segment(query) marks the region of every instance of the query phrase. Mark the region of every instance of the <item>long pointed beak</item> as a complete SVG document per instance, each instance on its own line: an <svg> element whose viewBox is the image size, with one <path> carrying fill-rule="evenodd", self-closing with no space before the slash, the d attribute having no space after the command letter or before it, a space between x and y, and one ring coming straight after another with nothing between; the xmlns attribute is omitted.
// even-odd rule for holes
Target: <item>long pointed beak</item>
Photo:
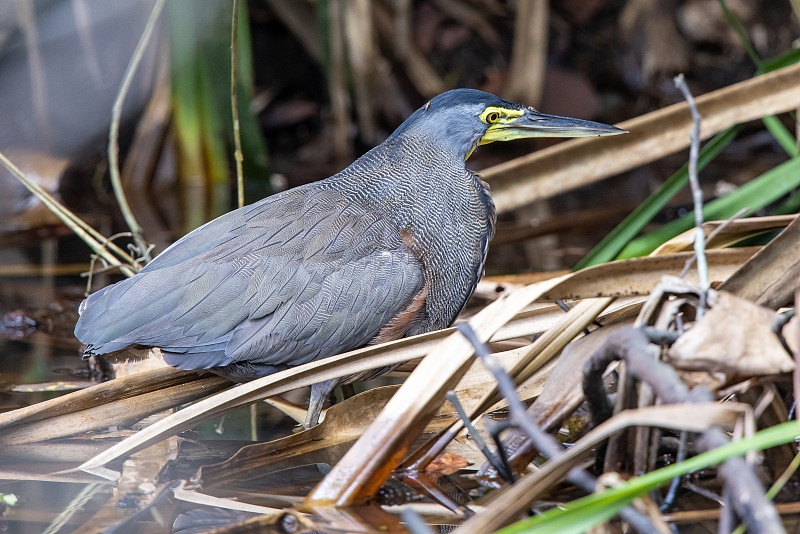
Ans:
<svg viewBox="0 0 800 534"><path fill-rule="evenodd" d="M596 122L544 114L529 108L519 117L502 118L497 122L491 125L482 137L479 144L486 144L497 141L505 141L524 138L547 137L585 137L624 134L628 132L617 127Z"/></svg>

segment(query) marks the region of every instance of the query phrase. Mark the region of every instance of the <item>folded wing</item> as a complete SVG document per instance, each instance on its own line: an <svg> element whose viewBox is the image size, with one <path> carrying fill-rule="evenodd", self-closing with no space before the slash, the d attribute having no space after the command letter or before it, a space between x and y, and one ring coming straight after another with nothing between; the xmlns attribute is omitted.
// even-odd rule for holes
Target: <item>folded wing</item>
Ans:
<svg viewBox="0 0 800 534"><path fill-rule="evenodd" d="M277 195L222 216L179 240L147 265L138 275L92 294L83 304L75 334L93 352L103 354L134 344L160 347L169 365L189 369L218 367L244 362L264 368L267 372L307 362L365 345L394 317L403 312L425 283L421 264L407 248L399 234L385 219L354 201L313 184Z"/></svg>

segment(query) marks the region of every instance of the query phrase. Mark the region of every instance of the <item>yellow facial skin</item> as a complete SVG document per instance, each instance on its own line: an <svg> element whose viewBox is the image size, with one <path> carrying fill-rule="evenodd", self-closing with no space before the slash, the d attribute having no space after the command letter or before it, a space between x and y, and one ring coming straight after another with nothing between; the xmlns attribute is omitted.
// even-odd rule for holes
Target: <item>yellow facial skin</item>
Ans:
<svg viewBox="0 0 800 534"><path fill-rule="evenodd" d="M609 125L578 119L543 114L531 108L518 109L489 106L480 115L480 119L489 126L485 133L467 155L467 159L477 146L499 141L507 141L516 139L542 137L583 137L621 134L628 132Z"/></svg>
<svg viewBox="0 0 800 534"><path fill-rule="evenodd" d="M490 125L490 127L480 140L479 145L487 144L496 141L503 141L515 139L521 137L513 132L516 130L511 125L526 113L524 109L514 109L495 107L490 106L486 108L480 116L480 119L485 123Z"/></svg>
<svg viewBox="0 0 800 534"><path fill-rule="evenodd" d="M489 106L481 113L480 118L483 122L490 125L490 127L477 144L473 146L465 158L469 158L477 146L490 143L496 141L504 141L519 138L519 135L514 135L513 130L502 130L503 125L510 125L517 119L525 114L525 110L521 109L514 109Z"/></svg>

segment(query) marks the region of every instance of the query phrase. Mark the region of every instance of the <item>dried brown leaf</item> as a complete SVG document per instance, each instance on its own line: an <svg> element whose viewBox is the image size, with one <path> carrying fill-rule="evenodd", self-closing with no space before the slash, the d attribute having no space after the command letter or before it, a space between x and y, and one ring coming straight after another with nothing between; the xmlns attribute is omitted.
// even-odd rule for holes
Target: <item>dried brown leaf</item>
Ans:
<svg viewBox="0 0 800 534"><path fill-rule="evenodd" d="M232 479L239 480L261 476L271 472L302 464L323 463L334 465L371 423L397 390L399 386L387 386L372 389L350 398L329 408L325 418L320 424L308 429L277 440L245 446L229 459L223 462L201 467L196 477L196 482L206 489Z"/></svg>
<svg viewBox="0 0 800 534"><path fill-rule="evenodd" d="M794 221L774 239L759 251L735 272L720 288L767 307L777 309L791 300L800 271L800 217L795 217Z"/></svg>
<svg viewBox="0 0 800 534"><path fill-rule="evenodd" d="M794 362L788 355L771 329L778 315L771 310L725 292L717 292L712 306L694 326L679 337L668 352L671 364L677 368L692 371L699 370L729 373L742 376L770 375L789 372L794 368Z"/></svg>
<svg viewBox="0 0 800 534"><path fill-rule="evenodd" d="M230 387L231 383L225 379L215 376L201 379L132 397L124 398L101 405L15 426L4 431L0 436L0 443L7 445L27 443L77 435L94 430L102 429L111 426L127 426L157 412L205 397L210 394Z"/></svg>
<svg viewBox="0 0 800 534"><path fill-rule="evenodd" d="M335 503L341 505L361 503L372 497L385 481L389 474L400 462L419 433L442 403L446 391L453 388L466 371L473 353L473 348L461 334L452 334L427 355L390 401L367 431L325 478L308 496L304 505L311 508ZM486 341L502 326L550 287L558 283L558 279L536 286L527 286L492 303L469 321L480 340Z"/></svg>
<svg viewBox="0 0 800 534"><path fill-rule="evenodd" d="M704 234L708 237L719 228L724 227L714 238L706 241L706 248L723 248L767 231L785 227L795 219L796 215L783 215L781 216L753 217L728 221L708 221L703 224ZM651 255L665 255L692 250L694 243L694 227L667 241L655 250Z"/></svg>
<svg viewBox="0 0 800 534"><path fill-rule="evenodd" d="M165 388L199 378L197 373L192 371L185 371L172 368L164 368L145 372L137 375L114 380L29 406L0 414L0 429L24 423L32 422L103 405L115 400L119 400Z"/></svg>
<svg viewBox="0 0 800 534"><path fill-rule="evenodd" d="M177 457L178 451L177 438L173 437L138 452L123 464L122 475L111 498L87 521L83 523L75 530L75 534L93 534L97 532L103 532L110 527L123 521L149 506L162 491L170 491L163 482L159 483L158 477L167 463Z"/></svg>
<svg viewBox="0 0 800 534"><path fill-rule="evenodd" d="M233 510L263 514L272 514L281 513L282 510L222 498L201 493L191 489L187 489L184 481L177 487L173 489L173 496L178 500L204 506L215 507Z"/></svg>
<svg viewBox="0 0 800 534"><path fill-rule="evenodd" d="M458 471L467 467L468 463L464 457L449 453L444 453L438 457L426 467L426 472L433 473L439 473L445 475L456 473Z"/></svg>
<svg viewBox="0 0 800 534"><path fill-rule="evenodd" d="M678 275L694 252L687 252L663 256L653 256L610 262L578 271L545 293L542 298L550 300L567 299L575 299L604 296L609 297L648 295L658 284L664 275ZM734 249L708 250L707 255L709 271L709 278L712 282L725 280L756 252L760 247L743 247ZM687 283L697 284L696 270L690 270L684 279Z"/></svg>

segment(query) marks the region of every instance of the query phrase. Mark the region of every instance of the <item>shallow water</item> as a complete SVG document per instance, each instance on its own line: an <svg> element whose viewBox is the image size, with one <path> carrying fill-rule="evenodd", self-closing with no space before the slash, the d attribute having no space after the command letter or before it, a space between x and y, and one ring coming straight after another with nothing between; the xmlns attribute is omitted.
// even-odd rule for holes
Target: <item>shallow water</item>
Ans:
<svg viewBox="0 0 800 534"><path fill-rule="evenodd" d="M34 404L97 382L100 377L81 356L81 346L72 334L78 306L86 290L86 279L79 274L88 269L89 250L74 237L62 231L43 230L0 235L0 391L0 412ZM82 473L59 475L53 473L75 467L128 435L130 431L110 427L100 438L74 438L20 445L0 444L0 494L16 496L17 504L6 508L0 519L0 531L18 533L73 532L97 512L108 513L101 507L111 499L115 485L96 477ZM290 434L296 424L275 409L261 404L254 415L248 407L228 415L223 419L204 423L183 436L179 457L169 465L169 472L161 475L169 480L191 477L201 465L222 461L255 437L260 440ZM157 520L150 514L125 527L124 532L131 532L134 524L148 532L170 532L173 518L180 512L195 506L170 504L158 508L163 512ZM114 276L106 274L95 279L95 287L112 282ZM116 507L126 507L122 499Z"/></svg>

